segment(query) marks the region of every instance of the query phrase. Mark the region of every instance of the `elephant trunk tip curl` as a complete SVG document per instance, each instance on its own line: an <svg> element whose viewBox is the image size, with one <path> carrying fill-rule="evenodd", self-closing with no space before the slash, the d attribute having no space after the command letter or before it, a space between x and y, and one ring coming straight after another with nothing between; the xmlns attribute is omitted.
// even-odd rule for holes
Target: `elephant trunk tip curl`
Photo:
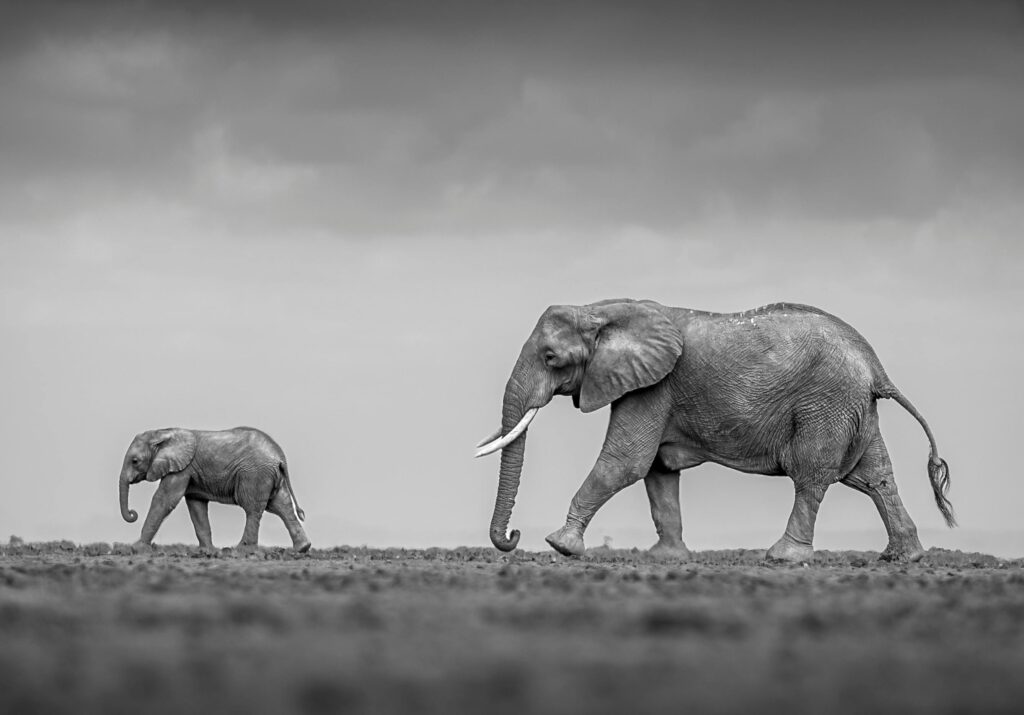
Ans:
<svg viewBox="0 0 1024 715"><path fill-rule="evenodd" d="M521 533L516 529L506 536L509 522L519 484L526 438L526 433L515 436L512 442L504 447L501 454L501 465L498 489L490 526L490 538L493 545L504 553L516 549Z"/></svg>
<svg viewBox="0 0 1024 715"><path fill-rule="evenodd" d="M123 519L128 523L132 523L136 521L138 517L137 512L128 507L129 480L127 475L122 475L120 479L119 486L120 508Z"/></svg>
<svg viewBox="0 0 1024 715"><path fill-rule="evenodd" d="M507 535L508 525L520 482L528 426L539 410L537 406L527 408L529 401L523 386L528 385L529 365L522 357L514 369L506 387L503 403L501 432L505 434L478 448L477 456L501 450L499 482L489 530L491 542L499 550L506 552L514 550L519 542L520 532L516 529Z"/></svg>
<svg viewBox="0 0 1024 715"><path fill-rule="evenodd" d="M514 528L507 538L503 532L491 532L491 538L492 544L498 549L504 552L509 552L514 550L518 545L520 538L520 531Z"/></svg>

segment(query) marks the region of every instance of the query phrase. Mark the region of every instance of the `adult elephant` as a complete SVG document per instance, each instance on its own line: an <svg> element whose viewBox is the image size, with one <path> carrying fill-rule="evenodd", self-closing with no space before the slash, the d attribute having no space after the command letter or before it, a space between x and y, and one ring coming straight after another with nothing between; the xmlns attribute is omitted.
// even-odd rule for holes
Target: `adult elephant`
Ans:
<svg viewBox="0 0 1024 715"><path fill-rule="evenodd" d="M207 431L173 428L143 432L134 438L124 458L119 480L121 513L126 522L135 522L138 514L128 506L129 486L144 480L161 483L154 494L138 543L150 545L162 521L184 496L200 546L213 549L208 512L209 501L240 505L245 512L246 521L239 548L251 548L257 545L261 517L265 510L278 515L285 524L296 551L305 553L311 544L299 521L305 518L294 497L284 453L274 440L262 431L247 427L218 431Z"/></svg>
<svg viewBox="0 0 1024 715"><path fill-rule="evenodd" d="M547 537L548 544L566 556L584 553L584 531L599 507L621 489L643 478L659 540L652 549L689 555L682 538L678 485L679 471L710 461L749 473L790 476L795 485L795 502L784 535L766 552L769 560L798 561L810 559L816 513L827 488L837 481L871 496L887 529L888 544L881 557L892 560L917 560L924 554L916 528L899 497L886 447L879 430L876 400L892 397L919 421L931 444L928 471L936 504L950 527L955 524L948 498L948 469L926 420L890 381L871 346L855 329L836 317L811 306L779 303L740 313L724 314L669 307L650 301L615 299L582 306L552 306L545 311L524 346L505 388L501 429L478 450L477 457L502 449L498 491L490 527L491 543L504 552L516 548L520 532L506 533L521 474L527 427L537 411L557 395L569 395L584 413L611 405L610 423L598 461L572 499L565 525Z"/></svg>

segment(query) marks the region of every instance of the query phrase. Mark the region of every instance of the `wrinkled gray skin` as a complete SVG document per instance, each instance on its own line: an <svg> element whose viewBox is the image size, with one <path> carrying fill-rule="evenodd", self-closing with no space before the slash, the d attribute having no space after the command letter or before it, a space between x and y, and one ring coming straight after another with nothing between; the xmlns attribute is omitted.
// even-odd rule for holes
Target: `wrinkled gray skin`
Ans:
<svg viewBox="0 0 1024 715"><path fill-rule="evenodd" d="M811 306L779 303L732 315L667 307L653 302L618 299L582 306L548 307L524 346L505 388L501 434L508 434L528 409L545 406L555 395L569 395L584 413L611 405L610 423L598 461L571 501L565 525L547 537L548 544L566 556L584 553L584 530L600 506L621 489L643 478L659 540L651 550L689 556L682 534L679 501L679 471L710 461L749 473L790 476L795 486L795 502L784 535L766 552L770 560L801 561L811 558L815 517L826 489L837 481L871 497L889 534L884 560L917 560L924 554L917 531L898 494L888 453L879 429L875 400L891 397L912 414L923 427L931 444L928 471L936 503L950 527L955 524L947 497L948 473L926 421L890 381L871 347L859 333L839 319ZM526 432L502 450L499 486L490 529L492 544L504 551L515 549L520 532L505 535L521 476Z"/></svg>
<svg viewBox="0 0 1024 715"><path fill-rule="evenodd" d="M137 544L149 545L166 517L184 496L200 545L205 548L213 549L207 504L212 501L240 505L246 513L246 521L239 548L256 548L260 522L264 510L278 515L285 524L296 551L305 553L311 544L299 521L305 518L294 497L283 452L274 440L260 430L246 427L220 431L202 431L173 428L144 432L134 438L125 456L119 480L121 514L126 521L135 522L138 514L128 507L129 486L144 480L161 482L154 495Z"/></svg>

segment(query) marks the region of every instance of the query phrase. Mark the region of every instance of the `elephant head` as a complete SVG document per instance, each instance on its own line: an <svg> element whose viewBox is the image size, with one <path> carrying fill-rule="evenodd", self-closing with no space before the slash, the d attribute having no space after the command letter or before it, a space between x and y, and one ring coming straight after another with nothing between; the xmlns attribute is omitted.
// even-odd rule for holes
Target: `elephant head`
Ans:
<svg viewBox="0 0 1024 715"><path fill-rule="evenodd" d="M128 500L129 486L143 480L156 481L169 474L181 471L187 467L194 457L196 448L196 437L191 431L179 429L165 429L144 432L134 438L125 456L119 479L120 494L120 505L122 516L129 523L138 520L137 512L128 508Z"/></svg>
<svg viewBox="0 0 1024 715"><path fill-rule="evenodd" d="M525 447L525 430L537 412L556 395L571 395L575 406L585 412L591 412L610 404L627 393L658 383L673 369L683 350L683 340L680 331L657 303L620 299L583 306L552 306L545 311L523 347L505 388L501 429L479 449L476 457L502 450L498 490L490 527L491 542L503 552L516 548L520 534L518 530L506 533L519 484Z"/></svg>

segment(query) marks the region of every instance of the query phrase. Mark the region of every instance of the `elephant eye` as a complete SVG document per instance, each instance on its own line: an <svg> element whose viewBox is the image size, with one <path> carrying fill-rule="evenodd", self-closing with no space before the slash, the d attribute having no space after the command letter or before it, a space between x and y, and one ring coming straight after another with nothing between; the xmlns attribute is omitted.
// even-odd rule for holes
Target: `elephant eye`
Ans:
<svg viewBox="0 0 1024 715"><path fill-rule="evenodd" d="M544 361L547 366L552 367L561 367L563 362L555 352L551 351L547 351L544 356Z"/></svg>
<svg viewBox="0 0 1024 715"><path fill-rule="evenodd" d="M137 457L133 457L131 461L133 465L138 463L138 459Z"/></svg>

